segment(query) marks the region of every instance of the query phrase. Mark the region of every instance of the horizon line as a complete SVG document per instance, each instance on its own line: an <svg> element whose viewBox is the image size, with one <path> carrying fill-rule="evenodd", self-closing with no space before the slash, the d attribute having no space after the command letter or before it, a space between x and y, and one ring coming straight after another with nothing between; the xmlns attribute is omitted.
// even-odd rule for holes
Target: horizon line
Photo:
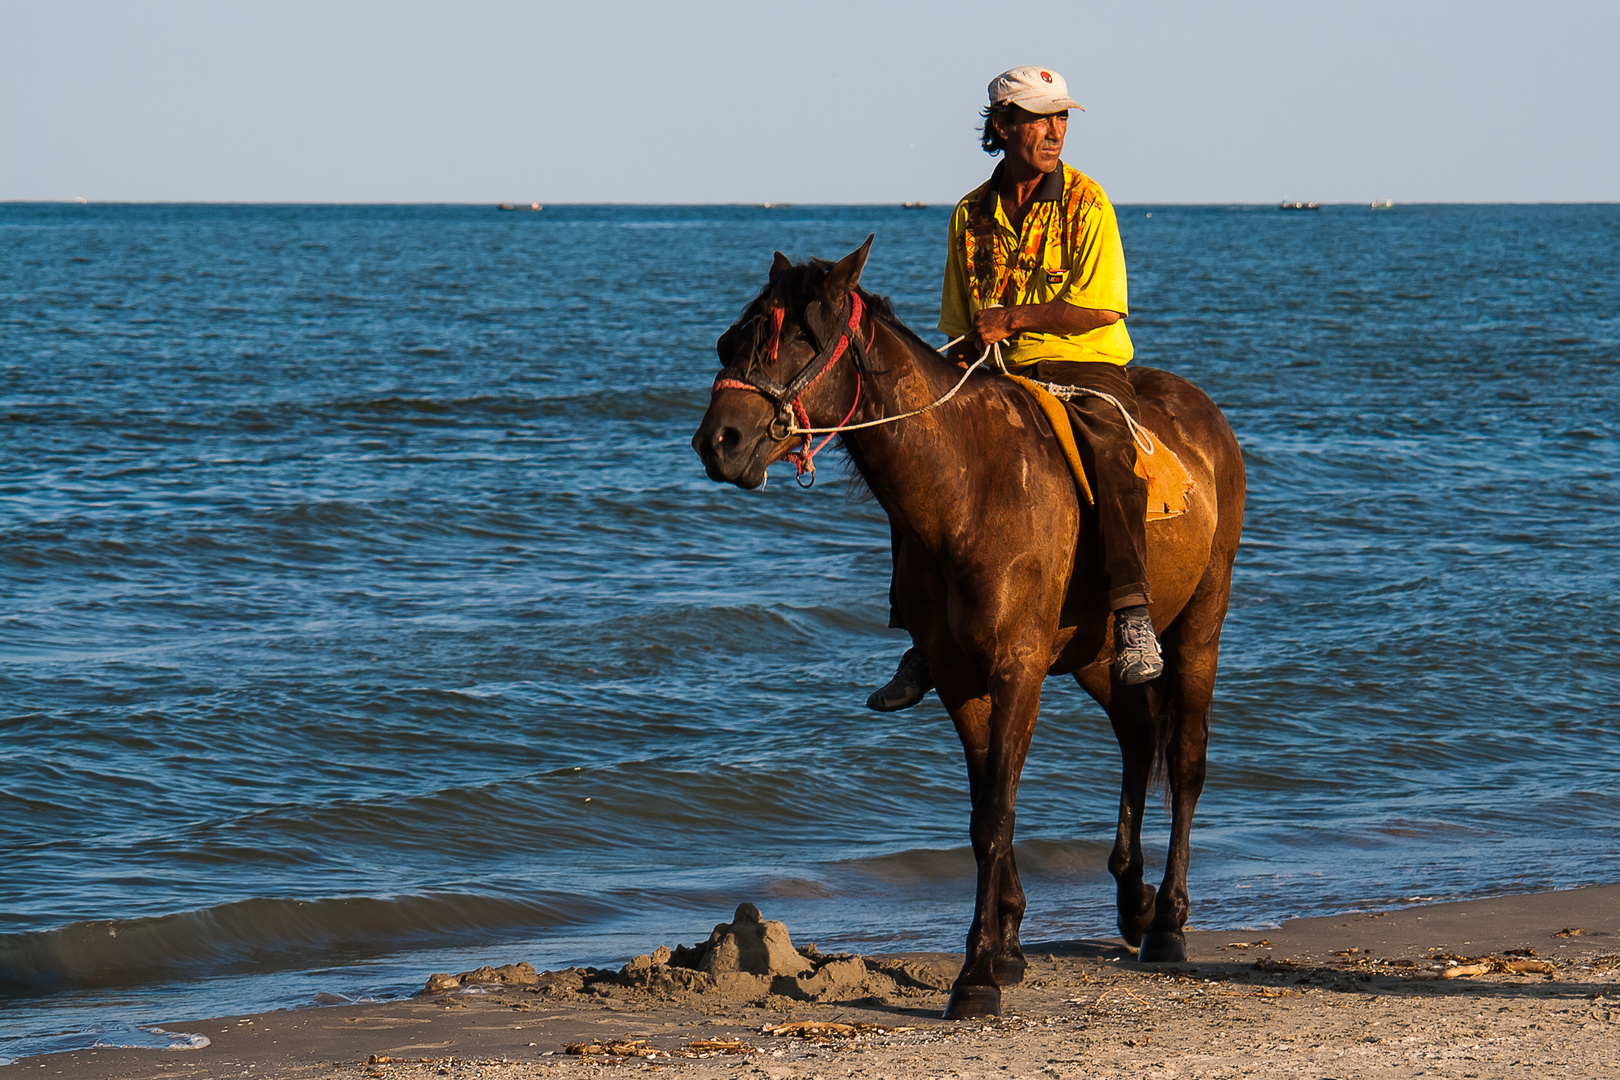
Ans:
<svg viewBox="0 0 1620 1080"><path fill-rule="evenodd" d="M401 201L235 199L91 199L75 198L0 198L0 206L322 206L345 207L432 206L500 208L502 201L405 200ZM959 200L934 202L906 201L814 202L764 201L670 201L660 202L612 201L588 202L562 201L541 204L542 211L548 207L736 207L767 209L842 207L888 207L929 209L955 206ZM1390 206L1592 206L1620 205L1620 199L1576 200L1545 199L1541 200L1390 200ZM1172 207L1274 207L1303 200L1288 199L1259 201L1231 200L1114 202L1119 207L1163 206ZM1321 206L1368 206L1368 200L1309 200ZM534 212L521 204L512 203L515 212Z"/></svg>

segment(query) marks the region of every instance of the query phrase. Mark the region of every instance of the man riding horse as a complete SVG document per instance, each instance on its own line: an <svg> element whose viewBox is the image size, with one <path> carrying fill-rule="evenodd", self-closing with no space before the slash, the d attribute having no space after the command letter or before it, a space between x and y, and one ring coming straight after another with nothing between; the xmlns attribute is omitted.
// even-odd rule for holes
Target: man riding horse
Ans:
<svg viewBox="0 0 1620 1080"><path fill-rule="evenodd" d="M1049 69L1025 65L1002 73L989 84L989 105L983 110L982 145L988 154L1006 154L989 179L958 202L951 219L938 329L958 341L949 356L959 362L978 358L985 348L998 343L1004 368L1039 381L1088 391L1067 398L1067 406L1093 479L1099 544L1115 626L1115 671L1124 686L1151 682L1164 668L1150 617L1145 552L1146 482L1135 474L1136 446L1122 409L1139 416L1136 396L1124 370L1134 351L1124 323L1128 313L1125 263L1114 210L1098 183L1061 161L1070 108L1085 110L1068 96L1065 79ZM892 680L869 697L868 707L887 712L916 705L933 685L926 658L915 645L905 653ZM890 627L905 629L891 587Z"/></svg>

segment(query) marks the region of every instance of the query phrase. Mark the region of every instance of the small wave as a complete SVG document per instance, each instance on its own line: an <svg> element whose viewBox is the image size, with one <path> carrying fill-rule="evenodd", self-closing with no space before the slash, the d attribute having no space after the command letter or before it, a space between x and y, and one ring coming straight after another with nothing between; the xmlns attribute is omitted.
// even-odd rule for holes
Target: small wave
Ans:
<svg viewBox="0 0 1620 1080"><path fill-rule="evenodd" d="M93 1045L99 1048L153 1048L167 1050L203 1049L211 1045L211 1038L199 1033L172 1032L160 1027L138 1026L134 1030L147 1037L126 1037L121 1041L114 1042L102 1040Z"/></svg>
<svg viewBox="0 0 1620 1080"><path fill-rule="evenodd" d="M0 1037L0 1066L16 1063L18 1056L36 1056L85 1049L151 1049L169 1051L199 1050L209 1047L212 1040L204 1034L173 1031L157 1026L120 1023L102 1023L88 1026L54 1030L47 1034Z"/></svg>
<svg viewBox="0 0 1620 1080"><path fill-rule="evenodd" d="M357 414L380 418L424 414L435 418L451 416L494 417L528 419L568 414L569 401L558 408L548 399L516 395L484 395L480 394L446 399L424 396L409 396L393 395L370 399L346 399L323 405L300 406L300 410L309 409L318 415L329 412L341 416ZM423 347L410 350L413 354L427 356L449 355L448 350Z"/></svg>
<svg viewBox="0 0 1620 1080"><path fill-rule="evenodd" d="M890 883L937 883L973 880L976 875L976 864L970 846L940 849L918 848L843 861L834 865L839 869ZM1020 874L1026 877L1070 878L1099 876L1106 872L1106 860L1112 844L1099 841L1063 841L1035 839L1015 842L1014 851Z"/></svg>
<svg viewBox="0 0 1620 1080"><path fill-rule="evenodd" d="M297 527L312 525L338 526L359 524L370 519L374 516L371 510L337 499L312 502L303 502L277 508L268 515L277 525Z"/></svg>
<svg viewBox="0 0 1620 1080"><path fill-rule="evenodd" d="M352 400L336 402L332 407L341 412L380 413L384 414L417 412L440 413L448 411L450 407L448 403L425 397L403 397L395 395L371 400Z"/></svg>
<svg viewBox="0 0 1620 1080"><path fill-rule="evenodd" d="M231 971L273 969L302 964L312 956L343 952L374 953L407 945L481 939L499 933L584 922L602 916L598 906L574 897L527 898L437 893L383 898L360 896L321 899L257 898L153 918L78 922L51 930L0 935L0 996L89 987L132 986Z"/></svg>

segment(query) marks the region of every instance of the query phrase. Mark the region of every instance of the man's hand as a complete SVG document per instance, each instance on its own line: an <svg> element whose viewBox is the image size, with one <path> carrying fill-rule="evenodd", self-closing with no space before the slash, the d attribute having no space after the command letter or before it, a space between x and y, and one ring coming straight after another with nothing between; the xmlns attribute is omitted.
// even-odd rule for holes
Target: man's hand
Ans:
<svg viewBox="0 0 1620 1080"><path fill-rule="evenodd" d="M987 346L1006 339L1019 331L1014 325L1014 314L1019 308L994 307L982 309L975 315L968 339L977 342L980 351Z"/></svg>

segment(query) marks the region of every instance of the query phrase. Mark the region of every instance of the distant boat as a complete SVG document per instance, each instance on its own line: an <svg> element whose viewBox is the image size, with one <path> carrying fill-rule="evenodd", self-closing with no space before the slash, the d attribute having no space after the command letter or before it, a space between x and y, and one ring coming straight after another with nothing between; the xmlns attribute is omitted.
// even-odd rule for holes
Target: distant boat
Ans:
<svg viewBox="0 0 1620 1080"><path fill-rule="evenodd" d="M1283 201L1280 205L1280 209L1285 210L1303 210L1316 211L1321 208L1321 203L1315 202Z"/></svg>
<svg viewBox="0 0 1620 1080"><path fill-rule="evenodd" d="M761 202L753 205L757 208L768 209L777 209L790 207L792 204L773 202Z"/></svg>
<svg viewBox="0 0 1620 1080"><path fill-rule="evenodd" d="M903 208L910 209L923 209L927 208L928 204L923 202L915 201L907 201L902 204Z"/></svg>
<svg viewBox="0 0 1620 1080"><path fill-rule="evenodd" d="M1371 202L1371 210L1391 209L1394 205L1392 200L1386 199L1380 200L1376 199Z"/></svg>
<svg viewBox="0 0 1620 1080"><path fill-rule="evenodd" d="M504 203L497 204L497 209L503 211L513 211L536 212L542 210L542 205L537 202L533 202L527 205Z"/></svg>

